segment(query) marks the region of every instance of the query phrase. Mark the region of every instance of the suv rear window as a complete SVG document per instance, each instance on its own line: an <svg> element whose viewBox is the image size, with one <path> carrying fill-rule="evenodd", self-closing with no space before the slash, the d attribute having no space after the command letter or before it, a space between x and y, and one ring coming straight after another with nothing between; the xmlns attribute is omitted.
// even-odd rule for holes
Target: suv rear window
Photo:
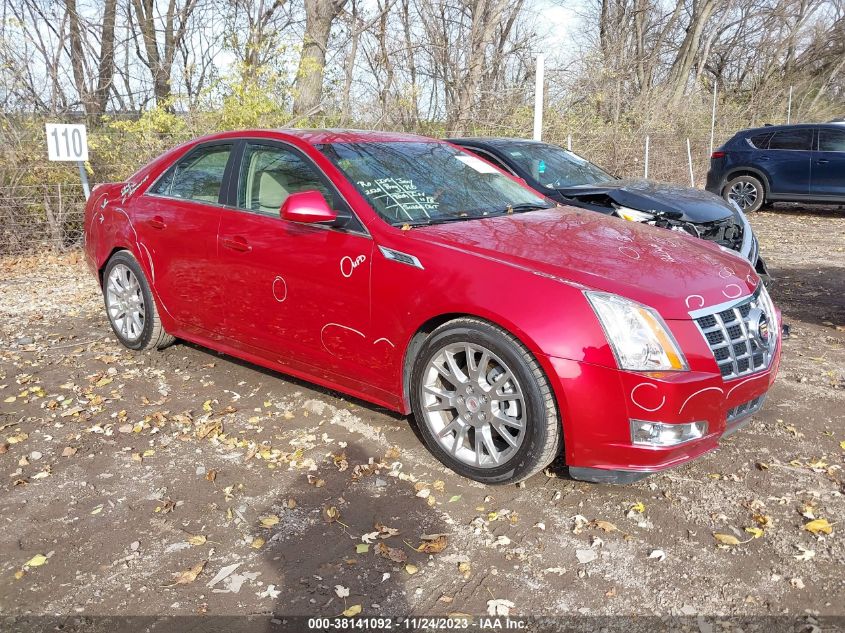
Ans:
<svg viewBox="0 0 845 633"><path fill-rule="evenodd" d="M766 149L772 136L773 132L767 132L763 133L760 133L750 137L748 140L750 144L756 148L761 149Z"/></svg>
<svg viewBox="0 0 845 633"><path fill-rule="evenodd" d="M796 130L784 130L775 133L769 143L768 149L773 150L811 150L813 133L811 129L798 129Z"/></svg>

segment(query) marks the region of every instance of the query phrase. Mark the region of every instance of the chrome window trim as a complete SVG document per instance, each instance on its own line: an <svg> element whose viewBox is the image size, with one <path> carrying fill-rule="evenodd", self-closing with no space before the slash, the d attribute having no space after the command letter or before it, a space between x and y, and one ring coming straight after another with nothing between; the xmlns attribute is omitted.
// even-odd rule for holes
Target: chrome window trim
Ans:
<svg viewBox="0 0 845 633"><path fill-rule="evenodd" d="M272 138L250 137L235 137L199 144L190 149L178 159L172 163L142 192L140 196L147 196L163 200L194 203L225 210L248 213L262 217L282 219L278 216L230 205L165 195L152 192L162 178L169 173L176 163L200 148L211 147L218 145L230 145L233 152L238 142L265 141L265 145L281 144L293 149L294 153L301 154L313 167L324 175L334 190L347 206L354 217L362 227L363 231L353 230L330 226L313 224L309 226L373 239L366 225L358 215L346 197L336 186L329 176L302 150L286 140ZM239 170L236 176L238 180L240 176Z"/></svg>

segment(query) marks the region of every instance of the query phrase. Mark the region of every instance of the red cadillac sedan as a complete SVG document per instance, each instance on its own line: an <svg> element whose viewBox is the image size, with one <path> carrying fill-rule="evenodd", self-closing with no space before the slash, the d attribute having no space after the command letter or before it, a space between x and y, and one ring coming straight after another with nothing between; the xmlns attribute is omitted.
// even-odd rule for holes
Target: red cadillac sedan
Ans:
<svg viewBox="0 0 845 633"><path fill-rule="evenodd" d="M516 482L533 475L562 453L573 477L595 482L630 482L708 452L760 408L777 371L780 351L780 315L750 264L736 254L690 236L554 204L490 164L446 142L405 134L324 130L253 130L205 136L169 151L123 182L96 186L85 211L86 257L103 290L107 315L118 339L130 349L162 348L177 337L412 415L431 453L456 472L484 483Z"/></svg>

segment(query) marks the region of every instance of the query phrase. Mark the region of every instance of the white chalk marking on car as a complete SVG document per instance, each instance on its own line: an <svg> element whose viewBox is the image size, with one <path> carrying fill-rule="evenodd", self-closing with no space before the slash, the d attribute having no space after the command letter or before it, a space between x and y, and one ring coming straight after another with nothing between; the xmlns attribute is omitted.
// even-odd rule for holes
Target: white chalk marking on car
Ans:
<svg viewBox="0 0 845 633"><path fill-rule="evenodd" d="M724 390L719 387L708 387L703 389L702 389L695 392L691 395L685 400L680 408L678 413L680 414L683 410L687 403L694 397L702 393L712 390L716 390L724 394Z"/></svg>
<svg viewBox="0 0 845 633"><path fill-rule="evenodd" d="M644 406L638 402L635 397L636 391L642 387L650 387L656 390L660 390L657 386L651 383L640 383L632 389L630 396L631 401L637 406L642 409L649 412L653 412L661 409L664 405L667 397L663 394L661 402L657 407L653 408L649 408Z"/></svg>

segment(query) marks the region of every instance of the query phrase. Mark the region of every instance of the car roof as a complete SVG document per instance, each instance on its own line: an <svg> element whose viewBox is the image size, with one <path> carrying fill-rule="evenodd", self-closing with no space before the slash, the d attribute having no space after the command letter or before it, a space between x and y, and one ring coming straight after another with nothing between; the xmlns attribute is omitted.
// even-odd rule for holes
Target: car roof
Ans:
<svg viewBox="0 0 845 633"><path fill-rule="evenodd" d="M281 140L289 140L294 137L309 144L340 143L391 142L424 142L442 142L436 139L412 134L397 132L370 131L351 129L318 129L279 128L275 129L248 129L223 132L206 136L194 140L200 142L255 136L263 138L271 138L275 137Z"/></svg>
<svg viewBox="0 0 845 633"><path fill-rule="evenodd" d="M758 133L771 133L784 130L825 128L834 129L841 128L842 124L833 123L810 123L794 124L768 125L759 127L744 129L737 133L744 135Z"/></svg>
<svg viewBox="0 0 845 633"><path fill-rule="evenodd" d="M448 142L460 145L466 144L481 145L485 145L493 147L499 146L501 147L519 144L547 144L543 142L527 139L508 137L463 137L459 138L452 138L446 139Z"/></svg>

